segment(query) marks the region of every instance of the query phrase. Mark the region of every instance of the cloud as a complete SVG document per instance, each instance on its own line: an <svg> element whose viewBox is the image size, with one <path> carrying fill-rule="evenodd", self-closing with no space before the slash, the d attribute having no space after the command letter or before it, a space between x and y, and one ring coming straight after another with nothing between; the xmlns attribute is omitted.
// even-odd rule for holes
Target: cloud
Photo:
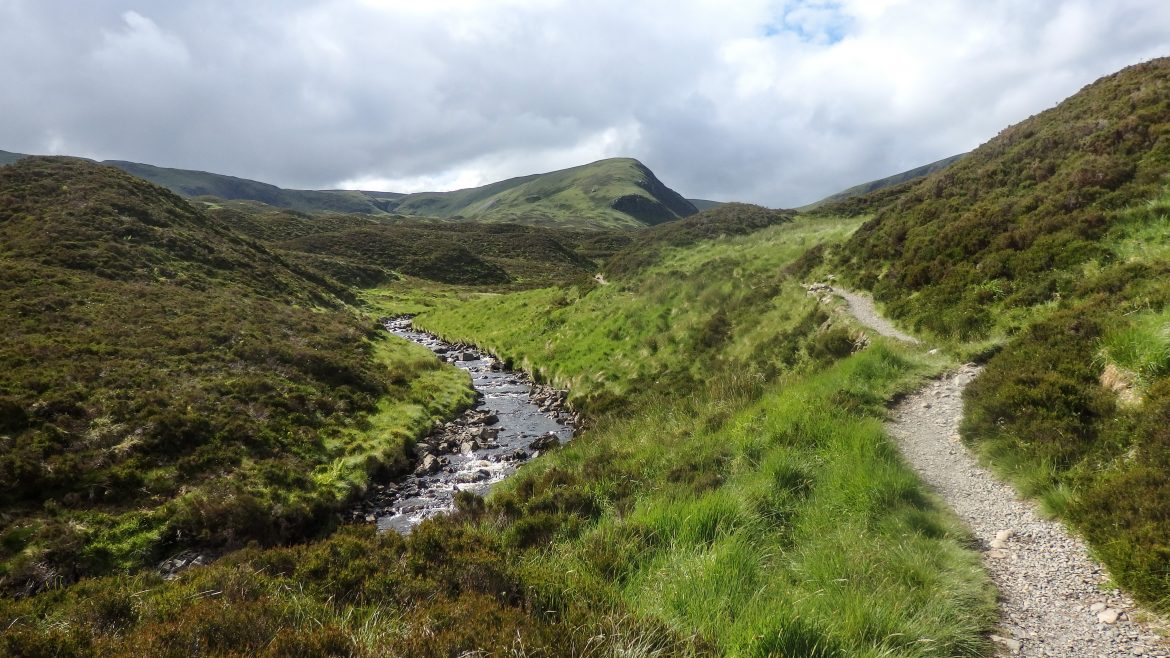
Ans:
<svg viewBox="0 0 1170 658"><path fill-rule="evenodd" d="M974 3L903 0L584 1L576 0L288 0L142 3L132 10L114 0L0 0L0 76L8 87L0 102L0 149L30 152L59 152L210 170L297 187L374 186L402 189L466 186L622 154L640 158L670 185L688 195L789 206L971 148L1008 125L1048 107L1100 76L1144 59L1170 54L1170 5L1160 0L1043 0L1031 3L996 0Z"/></svg>

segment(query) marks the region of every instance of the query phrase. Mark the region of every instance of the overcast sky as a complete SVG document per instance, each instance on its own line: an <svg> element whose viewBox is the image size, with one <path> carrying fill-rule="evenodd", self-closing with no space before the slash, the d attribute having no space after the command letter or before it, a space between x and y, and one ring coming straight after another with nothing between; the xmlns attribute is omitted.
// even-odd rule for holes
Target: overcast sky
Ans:
<svg viewBox="0 0 1170 658"><path fill-rule="evenodd" d="M1100 76L1149 58L1170 55L1170 0L843 0L839 2L752 0L174 0L0 0L0 149L28 153L60 153L214 171L301 188L355 187L401 191L451 189L618 156L636 156L684 196L795 207L851 185L969 150L1009 125L1050 107Z"/></svg>

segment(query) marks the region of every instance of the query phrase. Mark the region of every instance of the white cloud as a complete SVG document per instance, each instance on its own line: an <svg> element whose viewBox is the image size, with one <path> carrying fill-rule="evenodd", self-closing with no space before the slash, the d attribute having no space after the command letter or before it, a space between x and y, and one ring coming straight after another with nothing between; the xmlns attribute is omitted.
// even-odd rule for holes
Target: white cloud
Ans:
<svg viewBox="0 0 1170 658"><path fill-rule="evenodd" d="M211 170L301 187L384 186L401 189L465 186L621 154L640 158L670 185L689 195L794 206L841 188L972 148L1009 124L1046 108L1103 74L1150 57L1170 54L1170 4L1160 0L933 1L927 0L743 0L644 0L635 4L616 0L320 0L152 3L131 11L115 0L0 0L0 76L12 91L0 98L0 149L34 151L66 149L73 153Z"/></svg>

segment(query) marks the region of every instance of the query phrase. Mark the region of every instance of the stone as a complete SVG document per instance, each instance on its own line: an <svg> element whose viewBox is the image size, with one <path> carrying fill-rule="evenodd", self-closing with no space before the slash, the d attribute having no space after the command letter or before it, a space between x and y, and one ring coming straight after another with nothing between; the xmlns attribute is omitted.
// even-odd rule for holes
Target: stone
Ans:
<svg viewBox="0 0 1170 658"><path fill-rule="evenodd" d="M1014 536L1014 531L1010 529L1005 529L997 532L995 539L1001 541L1005 542Z"/></svg>
<svg viewBox="0 0 1170 658"><path fill-rule="evenodd" d="M1101 623L1109 625L1115 624L1117 622L1121 612L1112 608L1107 608L1096 615L1098 619Z"/></svg>
<svg viewBox="0 0 1170 658"><path fill-rule="evenodd" d="M1103 602L1098 602L1090 606L1090 610L1093 614L1097 614L1105 610L1108 606Z"/></svg>
<svg viewBox="0 0 1170 658"><path fill-rule="evenodd" d="M484 481L490 478L490 472L485 469L478 469L471 471L467 471L458 473L455 478L458 483L471 483Z"/></svg>
<svg viewBox="0 0 1170 658"><path fill-rule="evenodd" d="M529 444L529 449L534 450L546 450L560 445L560 441L556 434L550 432L550 433L541 436Z"/></svg>
<svg viewBox="0 0 1170 658"><path fill-rule="evenodd" d="M990 637L992 641L1001 645L1008 651L1013 654L1019 654L1022 648L1021 643L1017 640L996 635L991 635Z"/></svg>
<svg viewBox="0 0 1170 658"><path fill-rule="evenodd" d="M416 476L432 474L438 471L442 465L439 459L432 454L427 454L416 468L414 473Z"/></svg>
<svg viewBox="0 0 1170 658"><path fill-rule="evenodd" d="M470 432L470 436L482 441L492 441L498 438L499 430L500 429L488 427L481 427Z"/></svg>

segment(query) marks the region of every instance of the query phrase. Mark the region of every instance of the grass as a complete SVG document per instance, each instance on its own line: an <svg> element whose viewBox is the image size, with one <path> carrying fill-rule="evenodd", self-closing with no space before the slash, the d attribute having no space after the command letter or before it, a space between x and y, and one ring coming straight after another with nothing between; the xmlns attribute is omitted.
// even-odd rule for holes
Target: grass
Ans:
<svg viewBox="0 0 1170 658"><path fill-rule="evenodd" d="M547 381L566 386L575 402L597 410L619 403L635 390L662 387L686 390L692 382L704 380L711 369L739 372L743 378L769 379L799 359L799 341L826 320L802 289L788 283L782 268L815 242L840 238L849 232L852 223L831 218L770 227L751 235L720 238L689 247L664 247L660 260L637 275L602 286L592 282L569 288L548 288L510 294L466 296L467 302L437 306L415 319L421 326L453 340L473 340ZM399 293L400 305L391 303L394 293L385 294L386 310L417 311L422 308Z"/></svg>
<svg viewBox="0 0 1170 658"><path fill-rule="evenodd" d="M654 400L624 419L604 425L510 481L489 501L489 508L546 507L548 496L589 496L599 519L585 528L569 526L549 550L533 554L526 567L558 582L550 588L567 592L602 590L633 610L665 620L670 627L710 638L725 655L924 656L980 655L987 650L980 635L994 620L994 596L979 570L977 556L961 547L966 533L924 493L881 431L882 399L911 388L938 366L881 343L810 376L786 378L760 393L706 394L683 400Z"/></svg>
<svg viewBox="0 0 1170 658"><path fill-rule="evenodd" d="M404 280L365 294L373 314L409 312L451 337L472 340L550 379L573 384L574 401L590 410L594 427L580 438L521 469L485 501L461 495L455 516L426 522L406 539L347 528L319 542L287 548L248 548L166 584L147 574L108 577L0 604L9 654L31 654L39 647L64 655L134 655L201 650L214 655L462 655L693 656L706 655L943 656L987 654L984 634L994 620L994 597L961 528L921 488L881 431L885 401L948 365L945 359L875 339L859 353L849 338L859 330L847 317L820 310L789 269L813 244L845 238L857 222L823 218L779 223L753 233L658 248L654 258L609 282L500 293ZM396 451L425 411L405 401L373 410L369 423L324 444L334 458L311 473L312 489L343 495L369 472L362 455ZM461 390L417 350L384 340L371 354L400 363L386 388L392 398L439 397L458 405ZM217 492L210 491L194 510L219 518ZM258 510L274 502L257 495Z"/></svg>

